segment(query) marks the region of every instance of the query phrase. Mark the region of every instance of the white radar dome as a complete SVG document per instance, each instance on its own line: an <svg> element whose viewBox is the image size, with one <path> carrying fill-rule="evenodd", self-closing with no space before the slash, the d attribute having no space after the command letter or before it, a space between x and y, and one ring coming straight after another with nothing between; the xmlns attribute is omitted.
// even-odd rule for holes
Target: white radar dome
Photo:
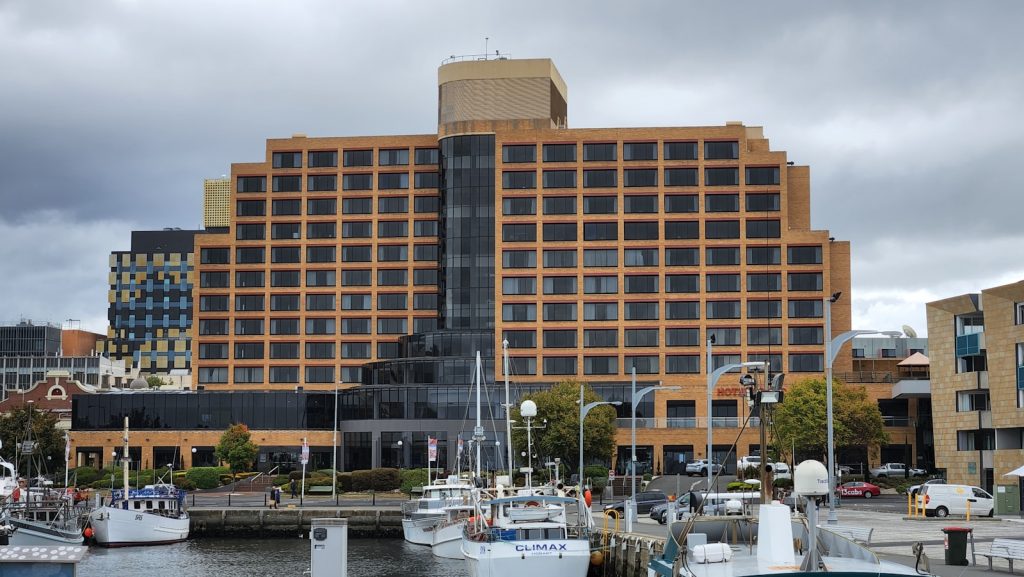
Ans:
<svg viewBox="0 0 1024 577"><path fill-rule="evenodd" d="M522 417L536 417L537 413L537 407L534 401L530 400L526 400L521 403L520 411Z"/></svg>
<svg viewBox="0 0 1024 577"><path fill-rule="evenodd" d="M794 484L794 493L806 496L821 496L827 494L829 485L827 467L819 461L813 460L806 460L797 465L793 474Z"/></svg>

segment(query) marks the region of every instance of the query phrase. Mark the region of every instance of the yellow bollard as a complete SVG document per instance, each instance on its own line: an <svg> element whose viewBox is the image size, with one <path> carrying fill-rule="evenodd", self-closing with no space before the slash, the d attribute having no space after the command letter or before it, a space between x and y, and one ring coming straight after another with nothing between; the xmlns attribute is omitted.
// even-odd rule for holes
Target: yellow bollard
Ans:
<svg viewBox="0 0 1024 577"><path fill-rule="evenodd" d="M914 510L912 502L913 502L913 497L908 491L908 499L907 503L908 509L908 517L914 518Z"/></svg>
<svg viewBox="0 0 1024 577"><path fill-rule="evenodd" d="M967 502L966 515L966 520L969 524L970 521L971 509L971 502L969 501Z"/></svg>

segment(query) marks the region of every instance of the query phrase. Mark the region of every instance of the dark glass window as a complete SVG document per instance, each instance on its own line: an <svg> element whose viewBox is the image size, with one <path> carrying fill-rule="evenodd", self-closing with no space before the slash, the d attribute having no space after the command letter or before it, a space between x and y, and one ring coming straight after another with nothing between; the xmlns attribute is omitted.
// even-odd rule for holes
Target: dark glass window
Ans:
<svg viewBox="0 0 1024 577"><path fill-rule="evenodd" d="M336 286L336 275L334 270L306 270L306 287L323 286Z"/></svg>
<svg viewBox="0 0 1024 577"><path fill-rule="evenodd" d="M236 240L265 240L265 224L236 224Z"/></svg>
<svg viewBox="0 0 1024 577"><path fill-rule="evenodd" d="M628 355L624 357L624 369L627 373L635 369L636 374L655 374L659 372L659 357L656 355L630 356Z"/></svg>
<svg viewBox="0 0 1024 577"><path fill-rule="evenodd" d="M403 220L404 221L378 221L378 238L399 238L408 236L408 222Z"/></svg>
<svg viewBox="0 0 1024 577"><path fill-rule="evenodd" d="M624 254L624 265L627 267L638 267L657 266L659 261L658 256L658 249L654 248L645 248L643 249L625 249Z"/></svg>
<svg viewBox="0 0 1024 577"><path fill-rule="evenodd" d="M588 276L584 277L584 294L616 294L618 291L618 276Z"/></svg>
<svg viewBox="0 0 1024 577"><path fill-rule="evenodd" d="M270 321L270 335L295 335L299 334L299 319L295 318L272 318Z"/></svg>
<svg viewBox="0 0 1024 577"><path fill-rule="evenodd" d="M266 192L266 177L262 176L238 176L236 182L237 192L242 193L257 193Z"/></svg>
<svg viewBox="0 0 1024 577"><path fill-rule="evenodd" d="M699 249L695 248L665 248L665 262L666 266L697 266L700 264L699 259Z"/></svg>
<svg viewBox="0 0 1024 577"><path fill-rule="evenodd" d="M667 195L664 197L665 213L695 213L699 211L698 195Z"/></svg>
<svg viewBox="0 0 1024 577"><path fill-rule="evenodd" d="M618 253L617 249L584 249L584 267L616 267L618 264Z"/></svg>
<svg viewBox="0 0 1024 577"><path fill-rule="evenodd" d="M535 375L537 370L537 363L535 357L510 357L510 373L517 375Z"/></svg>
<svg viewBox="0 0 1024 577"><path fill-rule="evenodd" d="M537 342L536 335L536 331L532 330L507 330L503 332L503 338L508 341L508 347L513 349L518 348L535 348Z"/></svg>
<svg viewBox="0 0 1024 577"><path fill-rule="evenodd" d="M414 175L414 188L419 189L435 189L439 187L439 173L435 172L416 172Z"/></svg>
<svg viewBox="0 0 1024 577"><path fill-rule="evenodd" d="M316 191L337 191L337 179L336 175L309 175L307 182L307 190L311 192Z"/></svg>
<svg viewBox="0 0 1024 577"><path fill-rule="evenodd" d="M414 261L420 262L427 261L431 261L436 262L438 259L438 246L436 245L416 244L418 245L414 245L414 256L413 254Z"/></svg>
<svg viewBox="0 0 1024 577"><path fill-rule="evenodd" d="M371 321L367 318L343 318L342 323L341 334L371 334Z"/></svg>
<svg viewBox="0 0 1024 577"><path fill-rule="evenodd" d="M698 274L678 274L676 275L666 275L665 280L665 289L667 293L700 293L700 283Z"/></svg>
<svg viewBox="0 0 1024 577"><path fill-rule="evenodd" d="M408 177L408 173L403 172L401 173L378 173L378 189L383 190L407 189L409 185Z"/></svg>
<svg viewBox="0 0 1024 577"><path fill-rule="evenodd" d="M371 304L370 294L342 294L341 306L342 310L370 310Z"/></svg>
<svg viewBox="0 0 1024 577"><path fill-rule="evenodd" d="M624 305L624 316L625 320L659 320L658 306L658 302L626 302Z"/></svg>
<svg viewBox="0 0 1024 577"><path fill-rule="evenodd" d="M503 268L536 268L536 252L532 250L504 250L502 258L502 264Z"/></svg>
<svg viewBox="0 0 1024 577"><path fill-rule="evenodd" d="M346 359L365 359L370 357L370 348L369 343L341 343L341 358Z"/></svg>
<svg viewBox="0 0 1024 577"><path fill-rule="evenodd" d="M536 305L531 303L503 303L502 308L502 319L506 322L523 322L536 320Z"/></svg>
<svg viewBox="0 0 1024 577"><path fill-rule="evenodd" d="M747 345L752 346L777 345L782 345L781 332L781 328L777 327L750 327L747 331Z"/></svg>
<svg viewBox="0 0 1024 577"><path fill-rule="evenodd" d="M438 234L438 222L433 220L425 221L418 220L414 222L414 237L436 237Z"/></svg>
<svg viewBox="0 0 1024 577"><path fill-rule="evenodd" d="M781 318L781 300L748 300L747 305L748 310L747 315L748 318Z"/></svg>
<svg viewBox="0 0 1024 577"><path fill-rule="evenodd" d="M305 345L305 357L308 359L335 359L335 343L331 342L307 342Z"/></svg>
<svg viewBox="0 0 1024 577"><path fill-rule="evenodd" d="M548 321L573 321L577 320L577 309L575 301L567 303L545 303L543 306L543 320Z"/></svg>
<svg viewBox="0 0 1024 577"><path fill-rule="evenodd" d="M378 155L378 166L390 166L409 165L409 149L380 149Z"/></svg>
<svg viewBox="0 0 1024 577"><path fill-rule="evenodd" d="M740 346L740 330L736 328L708 328L707 330L706 337L714 339L717 345L726 346Z"/></svg>
<svg viewBox="0 0 1024 577"><path fill-rule="evenodd" d="M245 201L241 200L236 202L236 214L240 217L261 216L265 216L266 212L266 205L265 201Z"/></svg>
<svg viewBox="0 0 1024 577"><path fill-rule="evenodd" d="M705 168L705 186L735 186L739 184L738 172L738 168Z"/></svg>
<svg viewBox="0 0 1024 577"><path fill-rule="evenodd" d="M317 222L313 223L307 223L307 239L325 239L336 238L336 223L332 222Z"/></svg>
<svg viewBox="0 0 1024 577"><path fill-rule="evenodd" d="M706 265L711 266L740 265L740 249L737 247L710 247L706 249Z"/></svg>
<svg viewBox="0 0 1024 577"><path fill-rule="evenodd" d="M345 167L364 166L372 166L373 160L373 150L346 150L343 154L343 163Z"/></svg>
<svg viewBox="0 0 1024 577"><path fill-rule="evenodd" d="M503 145L502 158L502 163L530 163L536 161L536 145L530 144L528 145Z"/></svg>
<svg viewBox="0 0 1024 577"><path fill-rule="evenodd" d="M544 162L576 162L576 144L543 144L543 158Z"/></svg>
<svg viewBox="0 0 1024 577"><path fill-rule="evenodd" d="M204 272L200 273L200 286L204 288L227 288L229 285L229 272L225 271L217 271L215 272Z"/></svg>
<svg viewBox="0 0 1024 577"><path fill-rule="evenodd" d="M781 238L780 220L746 220L746 238Z"/></svg>
<svg viewBox="0 0 1024 577"><path fill-rule="evenodd" d="M787 262L790 264L822 264L822 247L820 246L792 246L787 248Z"/></svg>
<svg viewBox="0 0 1024 577"><path fill-rule="evenodd" d="M502 238L503 242L532 242L536 241L536 226L532 223L527 224L502 224Z"/></svg>
<svg viewBox="0 0 1024 577"><path fill-rule="evenodd" d="M345 174L343 177L343 190L371 190L373 186L373 181L372 174Z"/></svg>
<svg viewBox="0 0 1024 577"><path fill-rule="evenodd" d="M206 295L200 297L200 311L207 312L224 312L228 311L228 295Z"/></svg>
<svg viewBox="0 0 1024 577"><path fill-rule="evenodd" d="M403 294L377 294L377 306L378 310L407 310L407 294L401 293Z"/></svg>
<svg viewBox="0 0 1024 577"><path fill-rule="evenodd" d="M270 358L273 359L299 359L299 343L295 342L271 342L269 346Z"/></svg>
<svg viewBox="0 0 1024 577"><path fill-rule="evenodd" d="M626 329L624 335L625 347L657 347L659 339L659 329Z"/></svg>
<svg viewBox="0 0 1024 577"><path fill-rule="evenodd" d="M656 275L626 275L624 278L624 292L628 294L637 294L658 293L658 281L659 277Z"/></svg>
<svg viewBox="0 0 1024 577"><path fill-rule="evenodd" d="M229 350L227 343L200 343L199 348L199 358L205 360L214 360L227 359Z"/></svg>
<svg viewBox="0 0 1024 577"><path fill-rule="evenodd" d="M709 220L705 222L705 237L709 239L735 239L740 237L739 221L735 220L719 220L717 221Z"/></svg>
<svg viewBox="0 0 1024 577"><path fill-rule="evenodd" d="M408 247L405 245L378 245L378 251L377 260L383 262L403 262L408 260Z"/></svg>
<svg viewBox="0 0 1024 577"><path fill-rule="evenodd" d="M705 197L705 212L735 212L739 211L739 194L710 194Z"/></svg>
<svg viewBox="0 0 1024 577"><path fill-rule="evenodd" d="M364 222L350 222L352 221L342 223L342 238L370 238L372 235L372 222L368 221Z"/></svg>
<svg viewBox="0 0 1024 577"><path fill-rule="evenodd" d="M305 334L310 335L326 335L335 334L335 319L331 318L305 318Z"/></svg>
<svg viewBox="0 0 1024 577"><path fill-rule="evenodd" d="M641 143L623 143L623 156L625 161L650 160L657 160L658 156L657 151L657 142L643 142Z"/></svg>
<svg viewBox="0 0 1024 577"><path fill-rule="evenodd" d="M511 197L502 199L503 214L507 216L528 215L532 215L536 214L536 199L533 197Z"/></svg>
<svg viewBox="0 0 1024 577"><path fill-rule="evenodd" d="M821 318L823 314L823 300L813 299L815 300L788 300L788 316L791 318Z"/></svg>
<svg viewBox="0 0 1024 577"><path fill-rule="evenodd" d="M567 197L544 197L543 202L545 215L576 214L576 197L571 196Z"/></svg>
<svg viewBox="0 0 1024 577"><path fill-rule="evenodd" d="M438 164L438 148L417 148L415 151L415 164L420 165L434 165Z"/></svg>
<svg viewBox="0 0 1024 577"><path fill-rule="evenodd" d="M698 147L696 142L664 142L664 160L697 160L697 153Z"/></svg>
<svg viewBox="0 0 1024 577"><path fill-rule="evenodd" d="M740 301L707 301L707 319L738 319L741 315Z"/></svg>
<svg viewBox="0 0 1024 577"><path fill-rule="evenodd" d="M822 354L789 354L789 372L824 372L824 360Z"/></svg>
<svg viewBox="0 0 1024 577"><path fill-rule="evenodd" d="M438 269L415 269L413 272L413 278L414 286L438 285Z"/></svg>
<svg viewBox="0 0 1024 577"><path fill-rule="evenodd" d="M546 348L575 348L577 345L577 330L547 330L543 331L543 346Z"/></svg>
<svg viewBox="0 0 1024 577"><path fill-rule="evenodd" d="M665 221L665 240L678 240L699 239L699 221Z"/></svg>
<svg viewBox="0 0 1024 577"><path fill-rule="evenodd" d="M617 214L617 197L613 196L585 196L583 200L584 214Z"/></svg>
<svg viewBox="0 0 1024 577"><path fill-rule="evenodd" d="M615 161L617 158L617 147L616 143L583 143L583 161Z"/></svg>
<svg viewBox="0 0 1024 577"><path fill-rule="evenodd" d="M739 158L739 146L737 141L723 142L710 142L705 142L705 149L704 156L705 160L733 160Z"/></svg>
<svg viewBox="0 0 1024 577"><path fill-rule="evenodd" d="M590 348L611 347L618 347L618 329L584 329L584 347ZM596 320L609 320L604 318Z"/></svg>
<svg viewBox="0 0 1024 577"><path fill-rule="evenodd" d="M617 187L617 170L613 169L595 169L593 170L584 170L584 188L613 188Z"/></svg>
<svg viewBox="0 0 1024 577"><path fill-rule="evenodd" d="M628 195L624 197L624 210L626 214L635 213L658 213L658 197L655 195L644 195L640 196L634 195Z"/></svg>
<svg viewBox="0 0 1024 577"><path fill-rule="evenodd" d="M336 247L332 246L307 246L306 262L311 263L332 263L336 261Z"/></svg>
<svg viewBox="0 0 1024 577"><path fill-rule="evenodd" d="M548 295L553 294L577 294L577 280L575 276L557 277L546 276L543 279L544 294Z"/></svg>
<svg viewBox="0 0 1024 577"><path fill-rule="evenodd" d="M294 366L289 367L281 366L271 366L269 369L269 379L271 383L295 383L299 382L299 372L298 367Z"/></svg>
<svg viewBox="0 0 1024 577"><path fill-rule="evenodd" d="M658 222L654 221L646 222L628 221L624 223L624 240L658 240Z"/></svg>
<svg viewBox="0 0 1024 577"><path fill-rule="evenodd" d="M307 200L307 214L312 216L329 215L335 215L337 212L337 200L332 198L328 199L311 199Z"/></svg>
<svg viewBox="0 0 1024 577"><path fill-rule="evenodd" d="M338 155L337 151L310 151L308 154L308 166L311 168L337 167L338 163Z"/></svg>
<svg viewBox="0 0 1024 577"><path fill-rule="evenodd" d="M407 285L408 277L408 273L407 269L379 269L377 272L377 284L381 286L403 286Z"/></svg>
<svg viewBox="0 0 1024 577"><path fill-rule="evenodd" d="M536 172L532 171L502 171L502 187L505 189L536 189Z"/></svg>
<svg viewBox="0 0 1024 577"><path fill-rule="evenodd" d="M544 268L554 268L577 267L577 250L545 250L543 254Z"/></svg>
<svg viewBox="0 0 1024 577"><path fill-rule="evenodd" d="M302 156L301 152L274 152L272 155L272 164L273 168L302 168Z"/></svg>
<svg viewBox="0 0 1024 577"><path fill-rule="evenodd" d="M302 207L301 199L286 199L284 200L274 200L272 203L272 214L275 216L296 216L301 215Z"/></svg>
<svg viewBox="0 0 1024 577"><path fill-rule="evenodd" d="M439 208L439 198L435 196L416 196L414 199L414 212L419 213L437 213Z"/></svg>
<svg viewBox="0 0 1024 577"><path fill-rule="evenodd" d="M700 346L700 331L696 328L666 328L665 335L665 342L666 346Z"/></svg>
<svg viewBox="0 0 1024 577"><path fill-rule="evenodd" d="M747 265L775 265L780 264L781 256L781 251L780 247L774 246L768 246L764 247L747 247Z"/></svg>
<svg viewBox="0 0 1024 577"><path fill-rule="evenodd" d="M746 167L745 172L745 177L746 185L779 185L780 181L780 169L777 165L770 167Z"/></svg>
<svg viewBox="0 0 1024 577"><path fill-rule="evenodd" d="M235 335L262 335L264 331L263 326L263 319L235 319Z"/></svg>
<svg viewBox="0 0 1024 577"><path fill-rule="evenodd" d="M235 285L237 288L256 287L264 287L264 271L237 271L235 274Z"/></svg>
<svg viewBox="0 0 1024 577"><path fill-rule="evenodd" d="M543 174L543 180L544 188L576 188L576 170L545 170Z"/></svg>
<svg viewBox="0 0 1024 577"><path fill-rule="evenodd" d="M235 343L234 358L237 359L264 359L264 343L260 342L255 343Z"/></svg>
<svg viewBox="0 0 1024 577"><path fill-rule="evenodd" d="M302 180L300 175L289 175L287 176L274 176L272 179L272 188L273 192L301 192L301 186Z"/></svg>
<svg viewBox="0 0 1024 577"><path fill-rule="evenodd" d="M709 292L740 292L740 274L708 274L706 277L706 290Z"/></svg>
<svg viewBox="0 0 1024 577"><path fill-rule="evenodd" d="M747 278L747 290L753 292L778 291L782 290L781 273L748 273Z"/></svg>
<svg viewBox="0 0 1024 577"><path fill-rule="evenodd" d="M666 373L671 374L698 374L700 371L700 355L666 355Z"/></svg>
<svg viewBox="0 0 1024 577"><path fill-rule="evenodd" d="M789 327L789 345L818 345L823 344L823 328L819 326L811 327Z"/></svg>
<svg viewBox="0 0 1024 577"><path fill-rule="evenodd" d="M671 301L666 303L666 320L694 320L700 318L700 303L696 301Z"/></svg>
<svg viewBox="0 0 1024 577"><path fill-rule="evenodd" d="M577 372L577 357L558 357L544 356L543 361L544 375L575 375Z"/></svg>
<svg viewBox="0 0 1024 577"><path fill-rule="evenodd" d="M295 294L272 294L270 298L271 311L298 311L300 302L299 295Z"/></svg>
<svg viewBox="0 0 1024 577"><path fill-rule="evenodd" d="M780 195L777 193L772 193L768 194L746 194L746 210L749 212L776 212L780 210Z"/></svg>
<svg viewBox="0 0 1024 577"><path fill-rule="evenodd" d="M584 374L589 375L609 375L618 374L618 357L614 356L588 356L584 358Z"/></svg>
<svg viewBox="0 0 1024 577"><path fill-rule="evenodd" d="M576 223L543 223L543 239L545 242L568 241L575 241L577 237L577 227Z"/></svg>
<svg viewBox="0 0 1024 577"><path fill-rule="evenodd" d="M372 214L373 210L372 198L351 198L342 200L342 208L343 214L349 215L356 214Z"/></svg>
<svg viewBox="0 0 1024 577"><path fill-rule="evenodd" d="M272 239L299 239L301 235L300 223L273 223L271 226L271 235Z"/></svg>
<svg viewBox="0 0 1024 577"><path fill-rule="evenodd" d="M623 179L625 187L656 187L658 184L658 173L657 169L624 169Z"/></svg>
<svg viewBox="0 0 1024 577"><path fill-rule="evenodd" d="M584 320L593 321L606 321L618 319L618 304L614 302L599 302L595 303L584 303Z"/></svg>
<svg viewBox="0 0 1024 577"><path fill-rule="evenodd" d="M408 198L403 196L404 197L378 197L378 213L394 214L395 213L408 213Z"/></svg>
<svg viewBox="0 0 1024 577"><path fill-rule="evenodd" d="M300 271L294 270L280 271L282 270L271 270L271 287L296 287L300 286Z"/></svg>
<svg viewBox="0 0 1024 577"><path fill-rule="evenodd" d="M200 262L203 264L230 264L230 249L226 248L203 248L201 251L201 257Z"/></svg>
<svg viewBox="0 0 1024 577"><path fill-rule="evenodd" d="M437 293L415 293L413 300L413 310L431 310L436 311L438 307L438 297Z"/></svg>
<svg viewBox="0 0 1024 577"><path fill-rule="evenodd" d="M682 186L698 186L698 168L673 168L671 169L665 169L664 182L665 186L673 187Z"/></svg>
<svg viewBox="0 0 1024 577"><path fill-rule="evenodd" d="M504 277L502 280L502 294L507 295L529 295L536 294L536 277Z"/></svg>
<svg viewBox="0 0 1024 577"><path fill-rule="evenodd" d="M607 223L589 223L584 223L584 240L590 241L599 240L617 240L618 236L617 231L618 223L613 222Z"/></svg>
<svg viewBox="0 0 1024 577"><path fill-rule="evenodd" d="M823 290L823 284L822 273L789 273L788 278L788 289L791 291L819 291Z"/></svg>
<svg viewBox="0 0 1024 577"><path fill-rule="evenodd" d="M407 334L407 319L403 318L378 318L377 334Z"/></svg>
<svg viewBox="0 0 1024 577"><path fill-rule="evenodd" d="M199 322L199 329L200 335L209 336L219 336L228 334L229 323L228 319L201 319Z"/></svg>

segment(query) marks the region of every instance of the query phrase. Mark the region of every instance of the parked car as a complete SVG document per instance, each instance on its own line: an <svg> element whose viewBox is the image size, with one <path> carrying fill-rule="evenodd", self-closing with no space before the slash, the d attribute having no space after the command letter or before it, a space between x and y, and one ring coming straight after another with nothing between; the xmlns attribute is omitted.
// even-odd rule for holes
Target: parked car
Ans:
<svg viewBox="0 0 1024 577"><path fill-rule="evenodd" d="M686 473L688 476L701 475L706 475L708 471L707 459L699 459L686 464ZM722 470L722 465L716 462L712 462L712 474L717 474Z"/></svg>
<svg viewBox="0 0 1024 577"><path fill-rule="evenodd" d="M921 484L910 486L907 490L908 493L913 496L918 494L922 486L926 485L941 484L946 484L946 480L942 478L937 478L933 479L930 479Z"/></svg>
<svg viewBox="0 0 1024 577"><path fill-rule="evenodd" d="M843 484L837 487L837 493L843 497L861 497L869 499L880 495L881 490L878 486L870 483L859 481L852 481Z"/></svg>
<svg viewBox="0 0 1024 577"><path fill-rule="evenodd" d="M773 464L773 473L775 479L791 479L792 477L789 465L783 462L777 462Z"/></svg>
<svg viewBox="0 0 1024 577"><path fill-rule="evenodd" d="M881 478L890 477L903 477L906 473L906 465L902 463L887 463L878 467L870 469L870 475ZM912 468L908 470L910 476L922 476L926 474L925 470Z"/></svg>
<svg viewBox="0 0 1024 577"><path fill-rule="evenodd" d="M667 503L667 497L663 491L645 491L643 492L638 492L636 496L637 514L649 513L651 508L660 504ZM612 510L617 511L620 515L624 513L626 501L624 500L619 502L608 504L603 508L606 513Z"/></svg>
<svg viewBox="0 0 1024 577"><path fill-rule="evenodd" d="M994 501L992 495L980 488L975 486L946 484L934 484L930 485L922 485L918 497L924 500L925 516L945 517L951 514L965 515L969 502L972 513L981 516L994 516Z"/></svg>
<svg viewBox="0 0 1024 577"><path fill-rule="evenodd" d="M748 467L752 466L756 468L759 468L761 464L761 459L759 455L749 455L741 458L737 461L737 472L743 471Z"/></svg>
<svg viewBox="0 0 1024 577"><path fill-rule="evenodd" d="M668 520L669 503L668 502L652 506L650 513L650 518L657 521L661 524L666 524ZM676 500L676 506L677 520L683 518L684 514L690 511L691 505L691 493L685 493Z"/></svg>

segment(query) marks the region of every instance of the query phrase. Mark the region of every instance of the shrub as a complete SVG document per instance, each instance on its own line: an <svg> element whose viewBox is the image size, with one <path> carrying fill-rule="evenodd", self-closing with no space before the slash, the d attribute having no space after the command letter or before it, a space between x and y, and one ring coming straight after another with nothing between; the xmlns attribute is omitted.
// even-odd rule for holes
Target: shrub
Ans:
<svg viewBox="0 0 1024 577"><path fill-rule="evenodd" d="M196 486L194 482L184 477L179 477L175 475L174 483L173 484L180 489L187 490L195 490Z"/></svg>
<svg viewBox="0 0 1024 577"><path fill-rule="evenodd" d="M72 471L72 478L77 478L77 484L81 486L91 485L100 478L100 474L98 470L92 467L85 466L83 467L78 467Z"/></svg>
<svg viewBox="0 0 1024 577"><path fill-rule="evenodd" d="M321 469L314 471L314 473L320 476L329 477L330 477L336 472L331 469Z"/></svg>
<svg viewBox="0 0 1024 577"><path fill-rule="evenodd" d="M602 465L588 465L584 467L584 477L594 479L601 477L607 478L608 472L608 468Z"/></svg>
<svg viewBox="0 0 1024 577"><path fill-rule="evenodd" d="M740 476L744 479L755 479L759 478L760 472L757 466L749 465L743 469Z"/></svg>
<svg viewBox="0 0 1024 577"><path fill-rule="evenodd" d="M362 491L366 491L372 488L372 471L368 470L361 470L352 472L352 490L357 492Z"/></svg>
<svg viewBox="0 0 1024 577"><path fill-rule="evenodd" d="M378 491L392 491L401 487L401 478L398 470L393 468L378 468L371 470L371 476L372 488Z"/></svg>
<svg viewBox="0 0 1024 577"><path fill-rule="evenodd" d="M651 473L644 473L643 477L641 478L645 481L649 481L652 480L652 476Z"/></svg>
<svg viewBox="0 0 1024 577"><path fill-rule="evenodd" d="M347 473L339 473L338 478L338 483L341 491L345 492L352 491L352 484L353 486L352 477L352 473L345 472Z"/></svg>
<svg viewBox="0 0 1024 577"><path fill-rule="evenodd" d="M230 474L221 474L218 476L220 485L226 485L234 482L234 477Z"/></svg>
<svg viewBox="0 0 1024 577"><path fill-rule="evenodd" d="M601 495L604 491L607 486L608 482L608 477L591 477L592 495Z"/></svg>
<svg viewBox="0 0 1024 577"><path fill-rule="evenodd" d="M221 476L223 474L223 468L219 467L194 467L187 472L185 478L193 483L199 489L210 489L215 488L221 485Z"/></svg>
<svg viewBox="0 0 1024 577"><path fill-rule="evenodd" d="M300 480L303 478L303 474L301 470L292 470L288 475L289 480ZM306 474L307 479L311 475L308 471Z"/></svg>
<svg viewBox="0 0 1024 577"><path fill-rule="evenodd" d="M400 487L402 491L407 494L411 494L414 487L421 487L427 484L427 473L426 469L403 469L400 473ZM345 485L345 480L341 480L343 489ZM343 477L350 474L343 474L338 477Z"/></svg>
<svg viewBox="0 0 1024 577"><path fill-rule="evenodd" d="M743 482L739 481L735 481L728 484L726 488L728 492L752 491L757 489L757 487L753 485Z"/></svg>
<svg viewBox="0 0 1024 577"><path fill-rule="evenodd" d="M280 486L286 484L289 480L289 476L286 474L279 474L274 477L273 482L274 486Z"/></svg>
<svg viewBox="0 0 1024 577"><path fill-rule="evenodd" d="M793 485L792 479L788 478L778 478L773 480L773 487L777 488L786 489L791 489Z"/></svg>

